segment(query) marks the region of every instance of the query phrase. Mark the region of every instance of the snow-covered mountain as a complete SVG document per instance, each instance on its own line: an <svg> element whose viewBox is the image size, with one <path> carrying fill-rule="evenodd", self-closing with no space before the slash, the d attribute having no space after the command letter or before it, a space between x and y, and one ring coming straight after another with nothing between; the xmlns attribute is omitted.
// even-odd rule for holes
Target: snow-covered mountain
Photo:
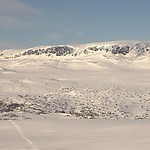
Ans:
<svg viewBox="0 0 150 150"><path fill-rule="evenodd" d="M4 50L0 51L0 119L32 118L41 115L59 114L77 118L92 118L123 119L121 118L130 119L150 119L150 80L149 76L150 72L150 42L128 41L115 41L113 42L93 43L73 45L65 45L43 46L20 50Z"/></svg>
<svg viewBox="0 0 150 150"><path fill-rule="evenodd" d="M117 54L127 56L131 55L135 57L144 55L146 56L150 54L150 42L131 41L112 41L110 42L101 42L84 44L72 45L62 45L48 46L36 47L23 50L4 50L0 52L0 56L6 58L15 58L25 56L37 55L54 56L74 56L87 55L93 53L103 54L106 53L115 55Z"/></svg>

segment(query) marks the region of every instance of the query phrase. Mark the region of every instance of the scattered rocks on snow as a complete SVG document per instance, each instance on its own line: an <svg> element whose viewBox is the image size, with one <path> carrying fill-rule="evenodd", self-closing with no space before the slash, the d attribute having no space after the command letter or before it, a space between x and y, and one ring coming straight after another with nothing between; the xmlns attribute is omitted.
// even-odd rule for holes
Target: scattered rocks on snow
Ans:
<svg viewBox="0 0 150 150"><path fill-rule="evenodd" d="M150 92L146 91L133 91L120 87L112 87L97 89L87 88L83 89L75 87L65 88L61 88L57 90L50 91L48 94L36 96L30 95L19 95L15 97L1 97L0 104L0 119L5 119L14 118L16 119L21 117L23 118L24 114L29 113L35 115L48 114L55 113L64 114L68 114L74 117L88 119L100 118L107 119L150 119Z"/></svg>

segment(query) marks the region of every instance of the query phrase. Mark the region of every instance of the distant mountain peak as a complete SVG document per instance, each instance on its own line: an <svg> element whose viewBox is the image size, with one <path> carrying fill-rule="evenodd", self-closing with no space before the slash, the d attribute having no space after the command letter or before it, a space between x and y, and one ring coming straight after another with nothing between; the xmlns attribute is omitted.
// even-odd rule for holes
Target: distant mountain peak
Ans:
<svg viewBox="0 0 150 150"><path fill-rule="evenodd" d="M115 41L103 42L89 43L85 44L67 45L62 45L46 46L36 47L24 50L20 50L8 51L10 50L0 52L0 57L9 58L16 58L26 56L42 55L49 56L74 56L87 55L92 53L96 53L100 55L103 53L115 55L125 55L129 54L133 56L133 57L137 57L137 56L150 54L150 42L135 41L131 41L127 40L125 41Z"/></svg>

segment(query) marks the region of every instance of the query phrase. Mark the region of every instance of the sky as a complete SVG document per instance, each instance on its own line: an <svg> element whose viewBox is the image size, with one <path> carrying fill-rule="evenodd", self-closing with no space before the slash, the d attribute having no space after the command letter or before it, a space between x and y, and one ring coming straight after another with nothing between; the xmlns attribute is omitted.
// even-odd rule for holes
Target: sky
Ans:
<svg viewBox="0 0 150 150"><path fill-rule="evenodd" d="M0 0L0 49L19 48L26 48L43 45L68 44L86 43L93 42L111 41L118 40L131 40L150 41L150 20L149 16L150 12L150 0Z"/></svg>

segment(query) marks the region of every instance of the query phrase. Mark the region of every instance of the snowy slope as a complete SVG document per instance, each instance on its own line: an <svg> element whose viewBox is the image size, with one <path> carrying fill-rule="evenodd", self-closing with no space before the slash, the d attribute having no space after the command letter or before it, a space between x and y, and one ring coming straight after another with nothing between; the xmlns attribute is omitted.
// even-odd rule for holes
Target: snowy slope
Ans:
<svg viewBox="0 0 150 150"><path fill-rule="evenodd" d="M44 46L21 50L4 50L0 52L0 119L25 118L33 118L33 116L37 116L43 114L58 114L67 116L73 118L99 118L118 119L122 118L129 119L150 119L150 80L149 76L150 72L150 42L128 41L113 41L115 42L94 43L75 45L66 45Z"/></svg>
<svg viewBox="0 0 150 150"><path fill-rule="evenodd" d="M20 57L28 55L40 55L44 54L47 56L55 55L56 56L67 56L65 55L74 56L79 56L84 54L87 55L90 53L102 52L114 54L120 54L124 55L131 54L134 56L145 55L150 53L150 42L131 41L111 41L109 42L101 42L84 44L70 45L61 45L47 46L43 46L35 47L27 49L19 50L5 50L1 51L0 55L2 56L9 57Z"/></svg>
<svg viewBox="0 0 150 150"><path fill-rule="evenodd" d="M62 45L46 46L36 47L24 50L4 50L0 52L0 58L3 59L17 59L15 58L22 59L30 57L34 58L40 58L38 59L45 57L52 59L64 59L79 60L89 62L93 62L93 61L102 65L103 66L107 64L114 64L123 67L127 67L129 66L130 68L134 67L138 67L146 69L149 69L150 57L150 42L130 41L113 41L109 42L91 43L86 44L70 45Z"/></svg>

